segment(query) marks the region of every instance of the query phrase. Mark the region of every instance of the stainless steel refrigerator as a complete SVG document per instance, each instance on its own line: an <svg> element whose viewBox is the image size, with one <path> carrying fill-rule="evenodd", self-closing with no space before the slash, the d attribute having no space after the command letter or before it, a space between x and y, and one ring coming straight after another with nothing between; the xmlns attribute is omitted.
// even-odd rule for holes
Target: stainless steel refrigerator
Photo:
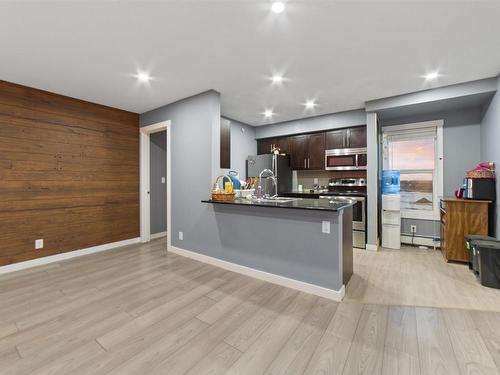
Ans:
<svg viewBox="0 0 500 375"><path fill-rule="evenodd" d="M246 163L246 173L247 177L259 177L260 172L265 169L269 169L273 172L277 179L278 193L279 194L292 191L292 172L288 156L269 154L264 154L262 155L248 156Z"/></svg>

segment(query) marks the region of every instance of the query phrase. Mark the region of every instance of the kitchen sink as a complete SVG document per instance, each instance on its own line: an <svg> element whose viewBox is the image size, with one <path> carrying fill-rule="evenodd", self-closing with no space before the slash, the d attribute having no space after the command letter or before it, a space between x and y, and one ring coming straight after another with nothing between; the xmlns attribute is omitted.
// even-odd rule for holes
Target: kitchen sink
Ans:
<svg viewBox="0 0 500 375"><path fill-rule="evenodd" d="M271 202L282 203L286 203L298 200L301 198L282 197L275 197L273 198L256 198L252 199L253 201L258 202Z"/></svg>

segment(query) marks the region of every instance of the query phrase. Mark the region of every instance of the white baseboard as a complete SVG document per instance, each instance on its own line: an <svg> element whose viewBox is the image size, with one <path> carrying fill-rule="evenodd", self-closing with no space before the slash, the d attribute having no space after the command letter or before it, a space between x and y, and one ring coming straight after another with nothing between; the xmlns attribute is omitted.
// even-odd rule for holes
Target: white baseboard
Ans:
<svg viewBox="0 0 500 375"><path fill-rule="evenodd" d="M366 250L374 251L378 251L378 245L370 244L366 244Z"/></svg>
<svg viewBox="0 0 500 375"><path fill-rule="evenodd" d="M340 290L335 290L297 280L259 270L233 263L191 251L179 248L171 245L168 250L176 254L209 264L234 272L242 274L265 281L283 286L336 301L341 301L345 295L345 287L343 284Z"/></svg>
<svg viewBox="0 0 500 375"><path fill-rule="evenodd" d="M440 241L435 241L431 238L425 237L415 236L413 239L413 244L416 245L420 245L427 246L433 248L434 246L439 247L440 247ZM401 243L408 244L412 244L412 236L405 235L401 235Z"/></svg>
<svg viewBox="0 0 500 375"><path fill-rule="evenodd" d="M150 239L152 240L160 238L167 236L167 232L165 231L163 232L161 232L153 234L150 235Z"/></svg>
<svg viewBox="0 0 500 375"><path fill-rule="evenodd" d="M3 274L25 269L60 261L104 251L128 245L135 244L140 242L140 237L136 238L120 241L72 251L49 256L44 257L22 262L12 264L0 267L0 274Z"/></svg>

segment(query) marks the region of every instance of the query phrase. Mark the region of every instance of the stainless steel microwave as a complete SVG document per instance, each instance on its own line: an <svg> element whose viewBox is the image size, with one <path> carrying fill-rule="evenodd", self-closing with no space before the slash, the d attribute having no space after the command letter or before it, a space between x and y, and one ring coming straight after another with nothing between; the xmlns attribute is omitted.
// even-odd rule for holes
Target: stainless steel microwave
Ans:
<svg viewBox="0 0 500 375"><path fill-rule="evenodd" d="M333 149L325 151L325 170L367 170L367 148L345 148L343 149Z"/></svg>

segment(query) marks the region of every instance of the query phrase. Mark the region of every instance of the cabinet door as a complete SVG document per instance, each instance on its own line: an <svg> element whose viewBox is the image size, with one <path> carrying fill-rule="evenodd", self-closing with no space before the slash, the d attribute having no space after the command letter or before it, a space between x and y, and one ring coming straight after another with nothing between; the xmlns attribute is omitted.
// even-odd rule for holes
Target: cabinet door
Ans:
<svg viewBox="0 0 500 375"><path fill-rule="evenodd" d="M290 146L289 137L280 137L275 140L275 142L276 146L280 148L280 152L283 153L290 154Z"/></svg>
<svg viewBox="0 0 500 375"><path fill-rule="evenodd" d="M231 146L231 125L230 121L225 119L221 119L220 128L220 168L227 169L231 168L230 154L231 154L230 150Z"/></svg>
<svg viewBox="0 0 500 375"><path fill-rule="evenodd" d="M323 170L325 167L325 133L319 133L317 134L313 134L309 135L308 146L308 169L315 170Z"/></svg>
<svg viewBox="0 0 500 375"><path fill-rule="evenodd" d="M266 139L259 139L257 142L257 153L258 155L265 154L270 154L272 145L275 144L276 139L272 138L268 138Z"/></svg>
<svg viewBox="0 0 500 375"><path fill-rule="evenodd" d="M306 162L308 151L308 137L310 136L304 135L294 136L289 138L290 142L290 158L291 168L295 170L299 170L306 169L307 165L307 160Z"/></svg>
<svg viewBox="0 0 500 375"><path fill-rule="evenodd" d="M348 129L347 132L347 137L348 143L347 147L352 148L366 147L367 143L366 138L366 126L361 126L363 127L357 127Z"/></svg>
<svg viewBox="0 0 500 375"><path fill-rule="evenodd" d="M347 133L346 129L341 129L339 130L335 130L326 132L326 149L335 149L348 147L346 145L346 133Z"/></svg>

